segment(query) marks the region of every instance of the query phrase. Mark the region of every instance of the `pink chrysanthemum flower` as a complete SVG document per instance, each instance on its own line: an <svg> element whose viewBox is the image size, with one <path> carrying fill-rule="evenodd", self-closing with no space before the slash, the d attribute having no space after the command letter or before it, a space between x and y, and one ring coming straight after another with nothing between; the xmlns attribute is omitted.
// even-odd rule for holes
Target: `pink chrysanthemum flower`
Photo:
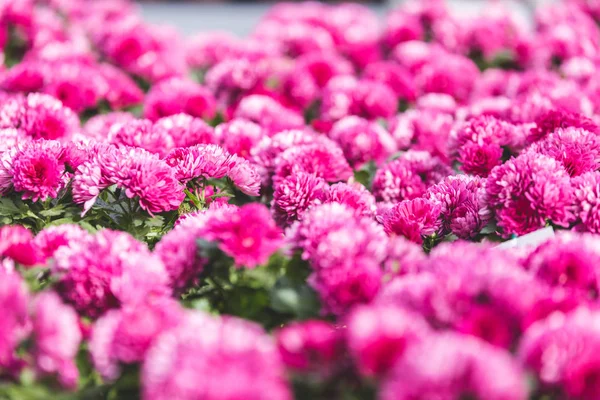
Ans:
<svg viewBox="0 0 600 400"><path fill-rule="evenodd" d="M384 258L387 245L387 239L382 227L370 218L361 216L354 210L345 205L337 203L330 203L314 207L304 214L302 221L296 222L287 232L288 239L295 248L302 250L302 257L310 262L314 271L308 281L321 297L325 311L340 315L344 313L353 305L371 301L381 287L382 271L380 265Z"/></svg>
<svg viewBox="0 0 600 400"><path fill-rule="evenodd" d="M28 301L29 297L25 283L17 273L13 271L8 271L4 268L0 268L0 307L3 311L3 317L0 323L0 366L10 375L18 375L20 367L20 363L16 354L17 347L28 335L31 329L31 323L28 311Z"/></svg>
<svg viewBox="0 0 600 400"><path fill-rule="evenodd" d="M384 269L386 273L393 276L398 275L411 274L419 271L420 265L426 258L426 254L423 250L422 246L408 240L401 236L393 236L389 238L387 254L384 264Z"/></svg>
<svg viewBox="0 0 600 400"><path fill-rule="evenodd" d="M254 203L245 205L239 208L223 211L217 210L210 215L200 236L206 240L218 242L220 249L232 258L237 266L252 268L267 262L270 256L278 250L283 244L283 233L275 224L266 206Z"/></svg>
<svg viewBox="0 0 600 400"><path fill-rule="evenodd" d="M591 120L583 115L571 113L564 110L557 110L553 109L538 116L535 121L535 126L531 128L527 139L529 144L542 139L559 128L565 129L570 127L581 128L590 132L599 133L599 130L596 124Z"/></svg>
<svg viewBox="0 0 600 400"><path fill-rule="evenodd" d="M20 264L27 266L31 266L44 261L43 256L41 253L34 240L32 232L22 226L17 225L15 226L6 226L0 227L0 258L9 258Z"/></svg>
<svg viewBox="0 0 600 400"><path fill-rule="evenodd" d="M165 159L167 163L175 169L177 177L180 181L185 183L195 178L201 178L208 179L210 178L219 179L224 177L230 169L232 156L231 154L219 146L215 145L198 145L187 148L177 148L170 152Z"/></svg>
<svg viewBox="0 0 600 400"><path fill-rule="evenodd" d="M359 306L353 309L347 320L348 333L347 334L348 348L354 359L361 374L368 377L378 377L385 376L408 348L427 337L429 333L429 328L425 320L419 316L400 308L387 305L375 305L371 306Z"/></svg>
<svg viewBox="0 0 600 400"><path fill-rule="evenodd" d="M59 248L54 254L55 262L52 268L52 274L58 279L57 290L64 300L73 305L80 314L92 318L96 318L109 309L124 304L134 303L149 296L169 296L168 277L165 267L159 258L155 256L142 244L126 233L107 230L103 230L81 242Z"/></svg>
<svg viewBox="0 0 600 400"><path fill-rule="evenodd" d="M374 216L376 209L376 202L374 196L362 185L358 183L349 184L341 182L330 186L324 203L329 203L333 202L343 204L354 210L358 215L370 217Z"/></svg>
<svg viewBox="0 0 600 400"><path fill-rule="evenodd" d="M214 317L199 313L195 313L188 316L179 326L160 335L147 353L142 369L142 390L144 398L151 400L174 398L182 400L192 400L200 397L209 400L236 399L290 400L291 396L284 375L284 369L275 345L269 336L258 326L234 317ZM182 381L181 376L189 377Z"/></svg>
<svg viewBox="0 0 600 400"><path fill-rule="evenodd" d="M162 134L166 134L172 138L175 147L188 147L199 144L205 144L216 143L216 136L213 128L201 119L187 114L175 114L157 120L154 124L154 129L158 129Z"/></svg>
<svg viewBox="0 0 600 400"><path fill-rule="evenodd" d="M583 174L573 179L572 184L574 188L575 204L575 213L581 223L578 227L583 230L594 233L600 233L600 172L596 171Z"/></svg>
<svg viewBox="0 0 600 400"><path fill-rule="evenodd" d="M184 319L184 312L181 306L174 300L166 297L147 300L139 304L129 305L117 310L110 310L95 322L90 341L90 352L95 367L105 379L114 380L120 375L120 364L142 363L148 350L161 333L174 327Z"/></svg>
<svg viewBox="0 0 600 400"><path fill-rule="evenodd" d="M412 200L405 200L399 203L387 212L383 217L383 225L386 232L390 235L401 235L416 243L422 243L424 237L430 236L438 232L440 228L440 219L441 206L435 202L422 198L416 198Z"/></svg>
<svg viewBox="0 0 600 400"><path fill-rule="evenodd" d="M368 64L363 72L363 78L384 83L393 90L398 98L405 101L410 102L414 101L417 96L416 89L411 74L401 66L396 63L389 61L382 61Z"/></svg>
<svg viewBox="0 0 600 400"><path fill-rule="evenodd" d="M63 304L59 296L53 292L43 292L35 298L32 315L32 329L34 344L33 352L36 368L41 375L57 375L60 383L66 388L76 389L79 377L79 372L75 362L82 336L79 326L79 319L77 313L70 306Z"/></svg>
<svg viewBox="0 0 600 400"><path fill-rule="evenodd" d="M595 266L600 262L600 252L599 248L600 242L595 236L589 235L576 234L569 232L562 233L542 244L530 253L523 263L525 267L539 279L554 287L558 287L566 289L585 299L596 299L600 293L600 277Z"/></svg>
<svg viewBox="0 0 600 400"><path fill-rule="evenodd" d="M231 153L247 159L250 158L251 151L259 142L263 137L264 133L262 128L257 124L251 121L239 118L237 118L225 123L218 125L215 130L215 136L220 144Z"/></svg>
<svg viewBox="0 0 600 400"><path fill-rule="evenodd" d="M526 153L508 161L504 164L493 169L487 179L486 186L486 194L488 206L496 213L498 224L506 237L512 234L522 235L545 226L548 221L561 226L568 226L573 219L571 207L573 200L573 192L568 173L560 163L547 156L531 153Z"/></svg>
<svg viewBox="0 0 600 400"><path fill-rule="evenodd" d="M133 114L126 112L111 112L111 113L95 115L86 122L84 127L84 131L86 135L101 141L113 135L113 132L120 128L124 124L136 119Z"/></svg>
<svg viewBox="0 0 600 400"><path fill-rule="evenodd" d="M246 119L258 124L269 132L277 132L288 129L304 128L304 118L298 113L285 107L274 99L268 96L255 94L247 96L242 99L235 110L234 117Z"/></svg>
<svg viewBox="0 0 600 400"><path fill-rule="evenodd" d="M521 362L527 367L534 372L540 383L542 390L563 392L567 398L580 399L590 399L597 398L600 394L596 378L600 372L600 363L598 359L598 352L600 346L598 325L600 321L598 312L585 307L581 307L565 315L561 313L554 313L547 318L532 325L525 333L519 347L518 356Z"/></svg>
<svg viewBox="0 0 600 400"><path fill-rule="evenodd" d="M15 97L5 102L0 105L0 127L7 128L17 128L26 135L35 139L66 139L75 133L79 128L79 121L76 114L70 109L62 105L60 101L51 96L38 93L33 93L25 97Z"/></svg>
<svg viewBox="0 0 600 400"><path fill-rule="evenodd" d="M132 152L126 160L124 171L124 182L121 184L125 189L126 196L130 198L139 198L140 207L151 214L174 210L179 207L185 196L182 185L178 181L175 170L168 165L163 161L146 152Z"/></svg>
<svg viewBox="0 0 600 400"><path fill-rule="evenodd" d="M257 68L257 64L246 58L235 58L233 59L226 59L221 61L210 68L205 75L206 86L211 90L221 107L235 107L243 97L260 84L265 79L265 73L263 65Z"/></svg>
<svg viewBox="0 0 600 400"><path fill-rule="evenodd" d="M597 171L600 167L600 139L596 134L580 128L570 127L565 129L559 128L549 134L542 140L535 143L530 147L530 150L553 158L560 162L571 176L577 176L592 171Z"/></svg>
<svg viewBox="0 0 600 400"><path fill-rule="evenodd" d="M158 127L154 127L153 123L149 120L144 119L142 120L132 120L124 123L111 131L108 137L109 142L118 145L133 147L140 147L152 153L155 153L161 156L165 156L174 146L174 141L167 131Z"/></svg>
<svg viewBox="0 0 600 400"><path fill-rule="evenodd" d="M202 70L209 68L222 60L237 57L242 45L242 40L228 32L215 31L215 32L202 33L195 35L188 40L186 45L187 49L186 54L187 62L190 67Z"/></svg>
<svg viewBox="0 0 600 400"><path fill-rule="evenodd" d="M484 198L483 181L476 177L472 177L465 175L448 176L439 183L430 187L427 192L426 197L431 201L440 206L441 234L446 234L451 232L460 238L467 239L473 238L487 223L491 219L491 214L484 203Z"/></svg>
<svg viewBox="0 0 600 400"><path fill-rule="evenodd" d="M436 157L432 157L429 153L418 151L408 151L399 158L387 164L376 172L373 180L372 189L374 195L378 201L391 202L398 202L404 200L409 200L423 195L429 185L434 184L446 176L452 173L451 169Z"/></svg>
<svg viewBox="0 0 600 400"><path fill-rule="evenodd" d="M22 199L31 199L32 201L45 200L49 198L56 198L59 191L65 186L65 166L61 159L63 149L58 143L41 141L26 143L22 150L18 151L12 161L12 177L13 189L17 192L22 194Z"/></svg>
<svg viewBox="0 0 600 400"><path fill-rule="evenodd" d="M199 214L187 217L182 221L173 229L163 236L154 249L154 253L162 260L170 279L170 286L178 292L182 291L189 286L197 283L200 274L206 262L207 261L198 255L197 239L205 223L206 211Z"/></svg>
<svg viewBox="0 0 600 400"><path fill-rule="evenodd" d="M436 396L446 399L458 399L465 396L472 396L494 400L524 400L528 397L525 374L508 352L491 346L480 340L453 333L443 333L430 336L416 345L407 348L404 355L394 367L384 382L380 394L382 400L406 400L429 396Z"/></svg>
<svg viewBox="0 0 600 400"><path fill-rule="evenodd" d="M192 81L177 77L165 80L153 86L146 96L144 107L144 116L150 120L155 121L161 118L180 113L185 113L197 118L206 119L210 119L214 117L216 112L216 102L211 92L206 88Z"/></svg>
<svg viewBox="0 0 600 400"><path fill-rule="evenodd" d="M245 194L251 196L260 196L261 177L257 167L248 160L234 154L231 158L231 162L230 167L227 173L227 177L231 180L238 189Z"/></svg>
<svg viewBox="0 0 600 400"><path fill-rule="evenodd" d="M388 158L388 157L397 150L395 142L391 136L382 126L375 122L370 122L359 117L353 116L348 116L337 121L329 132L329 137L340 145L348 162L355 168L359 168L366 162L373 161L380 164Z"/></svg>
<svg viewBox="0 0 600 400"><path fill-rule="evenodd" d="M327 322L318 320L307 320L309 321L296 322L285 326L276 332L276 339L282 360L286 367L298 372L317 372L321 376L327 377L334 372L337 365L343 358L344 343L342 331Z"/></svg>
<svg viewBox="0 0 600 400"><path fill-rule="evenodd" d="M335 144L327 146L316 144L309 144L292 147L280 154L275 162L276 168L275 174L273 178L274 186L276 186L284 179L294 173L301 172L312 173L324 179L328 182L336 182L346 180L352 175L352 170L344 156L343 151Z"/></svg>
<svg viewBox="0 0 600 400"><path fill-rule="evenodd" d="M74 243L87 240L90 236L90 234L78 225L70 224L62 224L64 225L50 226L45 228L37 234L33 242L38 248L44 258L45 259L52 258L54 254L60 247L67 246Z"/></svg>
<svg viewBox="0 0 600 400"><path fill-rule="evenodd" d="M273 200L271 209L275 221L281 226L287 226L296 220L300 220L304 212L313 205L321 204L328 196L329 189L325 180L313 174L302 172L298 172L289 176L277 185L273 194Z"/></svg>

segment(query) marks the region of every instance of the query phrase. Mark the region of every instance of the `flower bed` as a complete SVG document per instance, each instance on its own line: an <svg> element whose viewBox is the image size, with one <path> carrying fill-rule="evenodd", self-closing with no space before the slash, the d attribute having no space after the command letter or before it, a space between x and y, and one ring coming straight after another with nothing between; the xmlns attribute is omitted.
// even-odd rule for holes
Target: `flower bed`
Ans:
<svg viewBox="0 0 600 400"><path fill-rule="evenodd" d="M126 0L21 0L0 2L2 62L0 83L0 399L129 399L288 400L374 399L587 400L600 398L600 311L600 91L600 9L590 2L568 1L537 10L533 29L520 26L496 4L475 18L456 18L437 0L406 4L380 21L361 5L277 4L247 39L219 32L183 39L174 29L147 25Z"/></svg>

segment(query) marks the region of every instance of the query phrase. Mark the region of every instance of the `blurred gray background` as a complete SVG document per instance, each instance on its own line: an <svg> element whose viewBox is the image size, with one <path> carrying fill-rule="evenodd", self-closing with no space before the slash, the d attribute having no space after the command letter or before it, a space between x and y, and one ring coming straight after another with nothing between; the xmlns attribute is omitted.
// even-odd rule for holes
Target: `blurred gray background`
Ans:
<svg viewBox="0 0 600 400"><path fill-rule="evenodd" d="M249 34L259 20L273 4L260 2L252 3L182 3L153 2L140 4L143 14L147 21L152 23L173 25L177 27L181 33L188 35L199 32L219 30L232 32L241 36ZM471 15L476 13L487 4L483 0L446 0L451 9L459 15ZM528 23L530 18L524 1L513 1L505 0L507 7L524 23ZM377 14L382 16L391 8L400 3L395 1L378 4L366 4Z"/></svg>

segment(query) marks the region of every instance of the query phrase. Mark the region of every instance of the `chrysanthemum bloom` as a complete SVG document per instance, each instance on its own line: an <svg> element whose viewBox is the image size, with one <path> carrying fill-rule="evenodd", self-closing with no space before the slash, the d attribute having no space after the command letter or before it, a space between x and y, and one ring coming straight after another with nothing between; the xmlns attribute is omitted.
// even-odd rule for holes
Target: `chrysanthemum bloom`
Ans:
<svg viewBox="0 0 600 400"><path fill-rule="evenodd" d="M348 331L347 335L348 347L362 375L381 377L388 373L395 363L409 347L426 337L429 333L429 328L426 322L419 316L400 308L387 305L373 305L371 306L359 306L352 310L347 321Z"/></svg>
<svg viewBox="0 0 600 400"><path fill-rule="evenodd" d="M260 196L261 177L257 167L246 159L233 154L231 158L231 164L227 174L227 176L240 191L249 196Z"/></svg>
<svg viewBox="0 0 600 400"><path fill-rule="evenodd" d="M170 279L170 286L179 292L191 285L196 283L206 261L198 255L197 238L204 224L194 217L189 217L180 223L173 229L163 236L159 242L155 246L154 253L162 260ZM207 214L204 211L199 217Z"/></svg>
<svg viewBox="0 0 600 400"><path fill-rule="evenodd" d="M59 296L53 292L44 292L35 297L32 314L32 330L34 345L33 352L36 368L41 375L57 375L60 383L66 388L76 389L79 377L79 372L75 362L82 336L79 326L78 315L72 307L63 304Z"/></svg>
<svg viewBox="0 0 600 400"><path fill-rule="evenodd" d="M164 298L149 299L141 303L128 305L118 310L110 310L97 320L94 325L90 342L90 351L95 367L105 379L113 380L118 377L120 370L120 364L126 364L141 363L150 347L161 333L174 327L183 320L184 316L183 308L174 299Z"/></svg>
<svg viewBox="0 0 600 400"><path fill-rule="evenodd" d="M567 226L574 218L571 208L574 195L568 173L559 162L547 156L531 153L526 153L510 160L504 164L493 169L486 181L486 194L488 206L495 211L498 222L498 226L502 228L503 235L508 236L512 234L522 235L545 226L548 221L561 226Z"/></svg>
<svg viewBox="0 0 600 400"><path fill-rule="evenodd" d="M385 20L385 27L382 36L382 41L386 48L391 50L400 43L416 40L423 40L425 32L422 23L421 16L415 13L410 12L403 7L392 11L388 14Z"/></svg>
<svg viewBox="0 0 600 400"><path fill-rule="evenodd" d="M268 132L277 132L288 129L300 128L304 127L304 118L298 113L285 107L274 99L268 96L255 94L247 96L242 99L235 110L234 117L246 119L258 124Z"/></svg>
<svg viewBox="0 0 600 400"><path fill-rule="evenodd" d="M284 91L291 102L293 102L305 109L310 106L319 99L323 88L329 81L336 76L343 75L348 75L353 73L353 66L349 61L335 52L318 52L300 55L295 61L295 65L285 78L283 84Z"/></svg>
<svg viewBox="0 0 600 400"><path fill-rule="evenodd" d="M79 121L76 114L70 109L62 105L60 101L51 96L38 93L33 93L23 98L14 98L1 104L0 107L0 127L5 127L18 128L26 135L35 139L66 139L75 133L79 128Z"/></svg>
<svg viewBox="0 0 600 400"><path fill-rule="evenodd" d="M546 282L551 286L564 288L579 295L583 298L596 299L600 293L600 282L596 266L600 259L600 241L591 235L564 232L537 247L527 258L524 262L524 266L539 279Z"/></svg>
<svg viewBox="0 0 600 400"><path fill-rule="evenodd" d="M205 226L200 235L203 239L217 242L221 250L232 258L237 266L252 268L267 262L270 256L278 250L283 244L283 233L275 224L267 208L261 204L253 203L231 210L218 210L210 214Z"/></svg>
<svg viewBox="0 0 600 400"><path fill-rule="evenodd" d="M117 307L121 304L126 304L138 301L148 296L162 296L170 294L168 286L168 276L164 265L157 256L152 255L145 245L137 241L126 233L107 230L102 230L90 238L59 248L54 255L55 262L52 268L52 274L58 279L57 290L64 300L73 305L80 314L93 318L98 317L108 309Z"/></svg>
<svg viewBox="0 0 600 400"><path fill-rule="evenodd" d="M595 171L586 173L577 177L572 180L572 184L574 188L575 204L575 214L581 223L576 228L594 233L600 233L600 172Z"/></svg>
<svg viewBox="0 0 600 400"><path fill-rule="evenodd" d="M427 192L426 197L431 201L440 206L441 232L444 235L451 232L460 238L469 239L475 236L487 223L491 217L491 214L484 203L484 196L483 181L476 177L472 177L465 175L448 176L439 183L430 187Z"/></svg>
<svg viewBox="0 0 600 400"><path fill-rule="evenodd" d="M393 236L389 238L387 254L384 263L384 270L387 274L394 275L401 275L414 273L418 271L420 264L426 257L426 255L423 250L422 246L408 240L401 236Z"/></svg>
<svg viewBox="0 0 600 400"><path fill-rule="evenodd" d="M0 307L3 311L3 317L0 323L0 365L9 375L13 374L18 375L19 363L16 353L17 347L28 335L31 329L31 322L28 313L28 299L29 297L25 283L19 275L14 271L9 271L4 268L0 268Z"/></svg>
<svg viewBox="0 0 600 400"><path fill-rule="evenodd" d="M394 91L398 99L410 102L414 101L416 98L416 89L411 74L405 69L397 63L389 61L382 61L369 64L363 72L363 77L366 79L377 81L384 83Z"/></svg>
<svg viewBox="0 0 600 400"><path fill-rule="evenodd" d="M538 116L535 121L535 126L531 128L527 139L530 144L544 138L549 134L554 132L559 128L565 129L571 127L580 128L591 132L598 133L599 129L596 123L585 116L558 109L553 109Z"/></svg>
<svg viewBox="0 0 600 400"><path fill-rule="evenodd" d="M312 173L332 183L347 180L352 174L352 170L344 156L343 151L336 144L325 146L318 144L310 144L306 145L301 145L290 148L282 153L275 161L276 169L273 179L274 186L277 186L282 180L296 172L301 172Z"/></svg>
<svg viewBox="0 0 600 400"><path fill-rule="evenodd" d="M153 86L146 96L144 106L144 116L150 120L155 121L163 117L181 113L185 113L198 118L205 119L209 119L213 118L216 112L216 102L210 90L192 81L177 77L165 80Z"/></svg>
<svg viewBox="0 0 600 400"><path fill-rule="evenodd" d="M517 136L519 136L515 126L507 122L488 115L484 115L472 118L464 123L455 133L450 142L451 153L457 161L461 162L461 168L464 172L481 176L487 176L493 167L502 163L502 159L504 148L512 148L518 140Z"/></svg>
<svg viewBox="0 0 600 400"><path fill-rule="evenodd" d="M166 162L144 151L131 152L129 158L127 158L122 172L124 179L120 185L125 188L125 194L130 198L139 198L140 207L152 214L177 209L185 197L182 186L179 182L174 169L169 166ZM121 183L117 180L117 184Z"/></svg>
<svg viewBox="0 0 600 400"><path fill-rule="evenodd" d="M386 159L397 150L395 142L389 133L379 124L375 122L370 122L357 116L349 116L341 119L334 124L328 135L332 139L338 143L343 150L346 158L353 168L360 168L365 162L374 161L378 164L382 163Z"/></svg>
<svg viewBox="0 0 600 400"><path fill-rule="evenodd" d="M98 114L91 118L86 122L83 130L87 136L100 140L104 140L112 135L112 133L122 125L135 119L133 114L126 112L113 112L105 114Z"/></svg>
<svg viewBox="0 0 600 400"><path fill-rule="evenodd" d="M440 218L441 206L434 202L423 198L416 198L412 200L405 200L399 203L386 213L383 218L383 225L386 232L390 235L401 235L416 243L422 243L424 237L430 236L438 232L440 228Z"/></svg>
<svg viewBox="0 0 600 400"><path fill-rule="evenodd" d="M342 183L337 183L329 187L325 203L331 203L333 202L343 204L354 210L358 215L370 217L374 216L376 209L376 202L374 196L362 185L358 183L354 183L350 184L341 182Z"/></svg>
<svg viewBox="0 0 600 400"><path fill-rule="evenodd" d="M158 400L168 398L176 398L182 400L191 400L201 398L208 400L246 399L251 400L290 400L291 396L284 375L284 368L276 347L269 336L258 326L246 321L232 317L214 317L196 312L188 316L181 324L159 336L146 355L142 369L142 389L143 397L149 400Z"/></svg>
<svg viewBox="0 0 600 400"><path fill-rule="evenodd" d="M419 91L423 93L443 93L451 95L460 103L464 103L469 97L475 81L480 73L475 63L466 57L455 54L446 53L445 55L441 55L435 56L428 60L425 65L420 68L415 77L415 82Z"/></svg>
<svg viewBox="0 0 600 400"><path fill-rule="evenodd" d="M34 240L33 233L23 226L6 226L0 227L0 258L9 258L20 264L27 266L31 266L44 261L41 253Z"/></svg>
<svg viewBox="0 0 600 400"><path fill-rule="evenodd" d="M525 332L518 351L519 358L523 364L535 373L540 383L541 392L557 392L562 393L569 398L578 399L591 399L598 398L600 391L597 378L600 373L600 360L598 360L598 352L600 345L598 328L599 317L598 312L584 307L580 307L566 315L560 312L552 314L547 318L534 324Z"/></svg>
<svg viewBox="0 0 600 400"><path fill-rule="evenodd" d="M265 78L265 74L264 67L257 68L256 63L246 58L235 58L233 59L226 59L221 61L210 68L205 75L206 86L211 90L221 107L235 107L244 96L260 85Z"/></svg>
<svg viewBox="0 0 600 400"><path fill-rule="evenodd" d="M165 156L174 146L174 140L165 129L158 127L154 127L152 121L145 119L140 120L132 120L124 123L115 129L111 131L108 137L109 142L117 145L121 145L133 147L140 147L150 152Z"/></svg>
<svg viewBox="0 0 600 400"><path fill-rule="evenodd" d="M90 234L78 225L72 224L62 224L64 225L50 226L45 228L37 234L33 242L34 244L39 250L44 259L52 258L55 252L62 246L68 246L81 240L84 241L89 238Z"/></svg>
<svg viewBox="0 0 600 400"><path fill-rule="evenodd" d="M587 172L599 170L600 166L600 138L594 133L580 128L570 127L565 129L559 128L549 134L543 139L533 144L530 148L531 150L553 158L560 162L571 176L577 176Z"/></svg>
<svg viewBox="0 0 600 400"><path fill-rule="evenodd" d="M193 68L204 70L209 68L222 60L236 57L241 49L242 43L241 39L228 32L215 31L211 32L196 34L187 41L186 48L186 56L188 65Z"/></svg>
<svg viewBox="0 0 600 400"><path fill-rule="evenodd" d="M382 227L370 218L361 216L354 210L345 205L334 202L314 207L304 214L302 221L296 222L287 233L288 239L295 248L302 250L302 257L309 261L314 271L309 278L310 285L319 293L325 311L340 315L344 313L353 305L371 301L379 290L383 273L380 265L385 257L387 239Z"/></svg>
<svg viewBox="0 0 600 400"><path fill-rule="evenodd" d="M32 201L44 200L57 197L59 191L64 187L65 183L64 149L57 141L29 141L22 145L19 149L14 152L10 160L6 159L6 163L10 163L10 167L7 172L12 176L12 186L15 191L22 194L22 199L32 199Z"/></svg>
<svg viewBox="0 0 600 400"><path fill-rule="evenodd" d="M215 130L215 136L218 142L228 151L249 160L251 150L259 143L265 133L259 125L251 121L239 118L236 118L228 122L218 125Z"/></svg>
<svg viewBox="0 0 600 400"><path fill-rule="evenodd" d="M337 365L343 358L344 343L341 331L327 322L319 320L309 320L289 324L278 330L275 335L282 360L286 367L301 373L316 373L320 376L326 377L334 371Z"/></svg>
<svg viewBox="0 0 600 400"><path fill-rule="evenodd" d="M172 139L175 147L187 147L199 144L205 144L216 143L217 139L213 128L201 119L190 115L180 113L159 119L154 124L154 128L167 133Z"/></svg>
<svg viewBox="0 0 600 400"><path fill-rule="evenodd" d="M280 226L286 226L296 220L301 219L304 212L313 205L321 204L327 198L329 189L325 180L313 174L302 172L296 172L285 179L277 185L273 194L272 213L274 218Z"/></svg>
<svg viewBox="0 0 600 400"><path fill-rule="evenodd" d="M334 122L346 116L355 115L368 120L373 120L379 118L387 118L392 116L396 113L398 106L398 100L396 95L390 87L383 83L370 80L357 80L352 76L339 76L330 80L323 91L321 109L321 118L326 121Z"/></svg>
<svg viewBox="0 0 600 400"><path fill-rule="evenodd" d="M452 174L452 170L438 158L432 156L428 153L423 151L407 151L399 158L390 162L383 167L377 170L373 180L372 191L378 201L391 202L398 202L404 200L409 200L423 195L429 185L435 184L445 177Z"/></svg>
<svg viewBox="0 0 600 400"><path fill-rule="evenodd" d="M528 395L525 375L519 365L506 351L495 348L477 339L451 333L443 333L429 336L415 346L409 346L403 356L396 364L384 382L380 395L382 400L406 400L431 396L447 399L459 399L465 396L471 396L493 400L526 400Z"/></svg>

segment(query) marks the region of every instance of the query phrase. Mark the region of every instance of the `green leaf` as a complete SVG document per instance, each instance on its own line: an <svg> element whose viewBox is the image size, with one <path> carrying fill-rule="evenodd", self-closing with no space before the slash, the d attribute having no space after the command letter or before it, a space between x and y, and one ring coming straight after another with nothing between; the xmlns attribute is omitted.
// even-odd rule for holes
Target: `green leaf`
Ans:
<svg viewBox="0 0 600 400"><path fill-rule="evenodd" d="M17 206L13 200L7 197L0 197L0 215L10 216L12 215L21 213L21 210Z"/></svg>
<svg viewBox="0 0 600 400"><path fill-rule="evenodd" d="M58 216L64 214L66 208L62 205L58 205L50 209L40 211L40 215L44 216L45 217L53 217Z"/></svg>
<svg viewBox="0 0 600 400"><path fill-rule="evenodd" d="M286 277L281 277L270 292L270 304L273 309L281 313L291 314L301 319L305 319L317 316L320 308L319 300L315 292L305 284L295 284Z"/></svg>

